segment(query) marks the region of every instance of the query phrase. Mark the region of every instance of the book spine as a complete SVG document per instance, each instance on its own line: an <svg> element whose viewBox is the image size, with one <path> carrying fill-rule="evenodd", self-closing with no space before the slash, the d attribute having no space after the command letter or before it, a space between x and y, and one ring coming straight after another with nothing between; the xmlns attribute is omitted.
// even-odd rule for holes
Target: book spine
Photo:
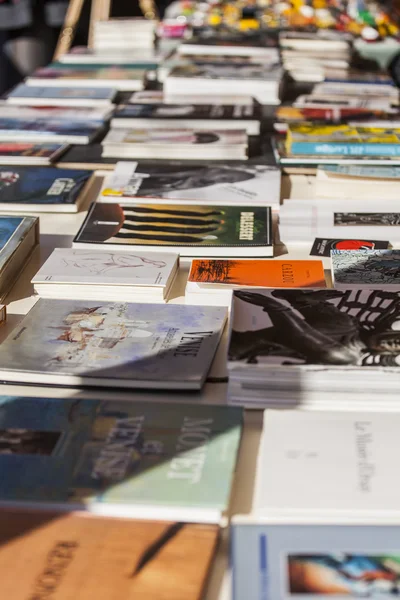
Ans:
<svg viewBox="0 0 400 600"><path fill-rule="evenodd" d="M361 156L365 155L376 156L400 156L400 144L351 143L333 142L292 142L290 149L291 154L308 155L338 155Z"/></svg>

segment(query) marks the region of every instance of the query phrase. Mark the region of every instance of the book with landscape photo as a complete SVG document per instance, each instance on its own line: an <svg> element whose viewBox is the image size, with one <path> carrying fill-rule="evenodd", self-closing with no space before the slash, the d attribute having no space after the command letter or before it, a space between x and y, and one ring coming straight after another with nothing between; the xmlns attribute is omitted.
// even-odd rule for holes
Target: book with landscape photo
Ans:
<svg viewBox="0 0 400 600"><path fill-rule="evenodd" d="M194 404L121 401L114 400L30 398L2 395L0 402L1 447L0 462L4 476L0 485L0 505L16 507L66 511L81 510L105 516L218 523L228 507L242 429L242 410L235 408Z"/></svg>
<svg viewBox="0 0 400 600"><path fill-rule="evenodd" d="M179 255L175 253L154 253L148 252L140 254L134 252L91 250L83 250L68 248L57 248L51 255L32 279L34 289L40 296L67 299L79 299L94 300L98 299L114 301L129 301L140 300L146 302L166 300L179 268Z"/></svg>
<svg viewBox="0 0 400 600"><path fill-rule="evenodd" d="M226 206L181 204L93 203L81 228L74 239L73 246L77 248L102 248L108 250L122 249L132 251L161 250L178 250L181 256L198 256L209 257L228 256L236 257L271 256L273 252L271 227L272 223L271 208L263 206Z"/></svg>
<svg viewBox="0 0 400 600"><path fill-rule="evenodd" d="M90 185L91 171L85 170L62 169L47 167L34 167L12 166L12 168L0 167L0 211L6 211L27 212L31 211L40 212L77 212L80 206L84 201Z"/></svg>
<svg viewBox="0 0 400 600"><path fill-rule="evenodd" d="M218 345L227 316L225 309L213 307L196 307L173 304L156 304L75 300L40 299L0 347L0 375L3 380L57 385L165 389L200 389L203 385Z"/></svg>
<svg viewBox="0 0 400 600"><path fill-rule="evenodd" d="M97 600L109 600L112 596L122 598L135 597L144 600L153 600L159 597L161 580L164 595L180 600L201 600L218 541L219 529L218 525L102 517L75 512L63 515L55 511L41 511L4 508L0 511L1 545L0 550L0 568L2 572L0 595L7 595L11 588L13 600L45 597L51 589L52 600L61 600L72 592L76 600L95 596Z"/></svg>

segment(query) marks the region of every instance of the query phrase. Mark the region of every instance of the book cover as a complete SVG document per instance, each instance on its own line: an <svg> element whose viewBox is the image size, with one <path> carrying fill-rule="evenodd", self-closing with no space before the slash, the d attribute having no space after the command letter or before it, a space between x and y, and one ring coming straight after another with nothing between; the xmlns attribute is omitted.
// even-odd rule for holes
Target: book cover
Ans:
<svg viewBox="0 0 400 600"><path fill-rule="evenodd" d="M257 109L256 105L249 106L243 105L217 105L207 104L201 105L189 104L146 103L142 104L134 104L118 106L112 119L136 119L134 118L143 119L202 119L239 120L237 121L262 118Z"/></svg>
<svg viewBox="0 0 400 600"><path fill-rule="evenodd" d="M217 522L227 508L236 462L242 427L242 410L237 408L189 404L171 404L148 402L83 400L74 398L64 399L30 398L2 396L0 402L1 453L0 460L3 476L0 485L0 503L63 510L83 508L91 512L111 516L127 516L137 518L177 518L182 521Z"/></svg>
<svg viewBox="0 0 400 600"><path fill-rule="evenodd" d="M254 64L250 65L246 64L217 64L209 64L178 66L173 69L168 76L168 80L175 79L204 79L211 80L215 79L224 80L247 80L264 82L279 81L282 75L282 70L280 66L274 65L266 65L268 66Z"/></svg>
<svg viewBox="0 0 400 600"><path fill-rule="evenodd" d="M143 79L145 73L145 69L134 69L126 67L114 66L108 66L104 67L94 66L87 68L80 66L66 67L68 66L48 66L37 69L30 77L30 79L48 79L63 80L67 81L72 80L87 80L90 88L90 81L95 80L102 80L112 82L118 80L134 81Z"/></svg>
<svg viewBox="0 0 400 600"><path fill-rule="evenodd" d="M139 162L136 169L127 185L123 187L118 186L113 175L106 179L102 194L106 198L119 197L147 197L195 200L214 204L218 204L223 196L225 203L236 203L247 202L278 207L280 201L281 173L277 167L260 164L249 163L244 161L229 165L224 164L190 165L175 161L171 161L166 164L146 164Z"/></svg>
<svg viewBox="0 0 400 600"><path fill-rule="evenodd" d="M4 269L10 259L18 249L26 237L32 229L38 228L39 219L35 217L23 217L0 215L0 272ZM37 238L35 242L39 242Z"/></svg>
<svg viewBox="0 0 400 600"><path fill-rule="evenodd" d="M106 252L98 249L94 250L84 250L68 248L59 248L54 250L52 254L34 277L31 283L51 283L101 285L153 286L162 287L166 286L178 262L178 254L158 253L150 253L140 254L132 252Z"/></svg>
<svg viewBox="0 0 400 600"><path fill-rule="evenodd" d="M135 245L173 247L254 247L272 244L271 233L271 211L270 207L252 206L221 206L137 204L95 203L91 207L81 228L74 240L74 243L108 244L117 245L125 244L133 248Z"/></svg>
<svg viewBox="0 0 400 600"><path fill-rule="evenodd" d="M164 146L169 145L198 146L202 146L207 148L211 146L229 146L239 144L247 145L247 135L245 130L207 130L197 131L193 129L133 129L118 128L111 129L102 142L103 147L110 144L127 145L148 145L155 146L160 145Z"/></svg>
<svg viewBox="0 0 400 600"><path fill-rule="evenodd" d="M42 599L50 596L54 600L62 600L71 596L76 600L85 600L90 597L100 600L114 600L132 598L143 600L200 600L217 543L219 528L215 525L195 524L166 521L145 521L91 516L75 513L63 515L48 511L39 512L8 509L2 509L0 513L1 544L0 549L0 568L3 573L0 589L1 596L6 597L11 593L13 600Z"/></svg>
<svg viewBox="0 0 400 600"><path fill-rule="evenodd" d="M7 97L11 99L24 98L31 98L47 100L57 99L74 100L74 99L97 100L109 100L111 103L115 95L115 90L112 88L86 87L88 88L57 87L35 86L31 86L21 83L14 88Z"/></svg>
<svg viewBox="0 0 400 600"><path fill-rule="evenodd" d="M233 570L233 600L262 600L269 598L276 600L306 600L334 598L340 600L363 598L382 599L396 597L400 586L400 554L398 542L400 531L396 525L318 525L272 524L240 516L233 519L231 551Z"/></svg>
<svg viewBox="0 0 400 600"><path fill-rule="evenodd" d="M342 520L351 523L386 522L399 517L400 488L393 486L391 474L395 468L399 443L397 431L400 424L400 414L395 412L331 411L270 411L264 413L264 422L256 480L253 510L256 515L285 520L328 523Z"/></svg>
<svg viewBox="0 0 400 600"><path fill-rule="evenodd" d="M93 173L87 170L62 169L45 167L16 167L10 168L0 167L0 205L38 205L74 205L85 185Z"/></svg>
<svg viewBox="0 0 400 600"><path fill-rule="evenodd" d="M340 179L344 178L367 179L365 180L375 179L379 181L384 180L391 180L396 181L400 179L400 167L394 166L373 166L351 165L325 165L319 169L330 178L328 179L336 178Z"/></svg>
<svg viewBox="0 0 400 600"><path fill-rule="evenodd" d="M291 287L326 287L323 265L321 261L307 260L291 260L281 261L259 260L200 260L193 260L188 280L190 282L201 284L220 284L230 286L243 286L276 287L280 288Z"/></svg>
<svg viewBox="0 0 400 600"><path fill-rule="evenodd" d="M181 305L162 305L85 301L40 299L0 347L0 369L3 377L10 379L75 385L84 383L91 386L112 385L116 387L129 387L191 389L199 389L204 381L214 356L227 317L225 309L212 307L196 307Z"/></svg>
<svg viewBox="0 0 400 600"><path fill-rule="evenodd" d="M58 144L47 144L25 143L0 142L0 158L9 158L13 157L18 158L39 158L50 159L61 151L65 146Z"/></svg>
<svg viewBox="0 0 400 600"><path fill-rule="evenodd" d="M384 289L393 290L400 289L400 250L331 250L331 256L332 274L334 287L341 288L345 287L350 288Z"/></svg>
<svg viewBox="0 0 400 600"><path fill-rule="evenodd" d="M323 257L331 257L331 250L363 250L386 249L390 246L388 241L369 240L361 239L344 239L322 238L315 238L310 254L311 255Z"/></svg>
<svg viewBox="0 0 400 600"><path fill-rule="evenodd" d="M282 366L287 370L298 368L314 370L320 368L349 367L361 369L378 369L384 366L396 370L400 367L398 337L395 325L400 319L400 293L393 291L371 290L280 290L233 290L233 315L232 332L229 350L229 366L233 368L246 366L257 370Z"/></svg>
<svg viewBox="0 0 400 600"><path fill-rule="evenodd" d="M9 136L16 135L23 137L33 133L38 136L47 134L65 136L83 136L92 137L95 133L99 131L102 124L97 121L82 120L74 121L70 119L39 119L37 118L31 119L5 118L0 118L0 137L5 135Z"/></svg>

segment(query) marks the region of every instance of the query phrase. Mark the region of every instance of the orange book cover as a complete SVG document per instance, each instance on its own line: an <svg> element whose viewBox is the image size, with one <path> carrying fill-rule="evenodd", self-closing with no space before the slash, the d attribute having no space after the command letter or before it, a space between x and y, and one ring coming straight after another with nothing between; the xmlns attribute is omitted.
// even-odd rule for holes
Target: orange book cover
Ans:
<svg viewBox="0 0 400 600"><path fill-rule="evenodd" d="M245 286L279 288L326 287L323 265L322 261L314 260L216 260L200 259L192 261L189 277L189 282L200 284L224 284L234 286Z"/></svg>
<svg viewBox="0 0 400 600"><path fill-rule="evenodd" d="M7 600L199 600L202 596L204 586L216 545L218 533L218 526L149 521L140 521L98 517L77 513L31 512L6 509L0 511L0 598Z"/></svg>

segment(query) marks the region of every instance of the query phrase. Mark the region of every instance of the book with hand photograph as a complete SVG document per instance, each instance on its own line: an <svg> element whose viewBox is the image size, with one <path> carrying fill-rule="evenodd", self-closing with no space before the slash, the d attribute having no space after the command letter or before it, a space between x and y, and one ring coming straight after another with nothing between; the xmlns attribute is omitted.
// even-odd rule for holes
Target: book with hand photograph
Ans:
<svg viewBox="0 0 400 600"><path fill-rule="evenodd" d="M210 204L218 204L223 196L224 205L235 204L267 205L278 210L280 203L281 181L280 169L274 166L245 161L240 163L230 164L206 164L188 165L181 161L170 161L166 164L152 163L147 164L139 162L125 185L121 185L118 162L113 173L106 177L98 201L112 202L115 198L120 203L120 198L124 198L124 202L131 198L135 201L136 197L141 199L150 198L164 199L167 203L173 200L181 200L187 202Z"/></svg>
<svg viewBox="0 0 400 600"><path fill-rule="evenodd" d="M350 288L355 289L374 289L400 291L400 250L331 250L331 267L333 284L336 289Z"/></svg>
<svg viewBox="0 0 400 600"><path fill-rule="evenodd" d="M85 170L62 169L47 167L23 167L12 166L12 168L0 167L0 211L25 212L29 211L42 212L77 212L80 206L84 202L90 183L92 172Z"/></svg>
<svg viewBox="0 0 400 600"><path fill-rule="evenodd" d="M0 484L0 506L65 511L81 510L105 516L145 519L174 520L185 522L219 523L228 506L242 430L242 410L233 407L175 403L137 402L128 399L103 401L91 399L0 396L1 451L0 456L1 471L4 475Z"/></svg>
<svg viewBox="0 0 400 600"><path fill-rule="evenodd" d="M81 228L74 239L73 248L96 248L108 250L122 249L132 251L160 250L162 248L166 250L179 251L181 256L201 256L205 257L222 256L242 257L249 256L271 256L273 252L271 231L272 225L271 208L259 206L208 206L177 204L141 204L93 203Z"/></svg>
<svg viewBox="0 0 400 600"><path fill-rule="evenodd" d="M191 128L161 129L140 129L118 128L111 129L102 142L103 149L102 157L113 157L147 159L178 159L185 160L189 159L242 160L247 158L247 149L248 141L247 134L244 128L231 130L215 130L211 127L207 130L196 130Z"/></svg>
<svg viewBox="0 0 400 600"><path fill-rule="evenodd" d="M13 600L20 600L47 595L50 585L52 600L60 600L73 592L75 600L83 600L91 596L99 600L110 600L113 596L119 598L139 598L143 600L155 600L160 597L160 581L162 581L162 595L177 600L201 600L218 541L219 529L217 525L102 517L74 512L63 515L55 511L39 511L4 508L0 511L1 545L0 552L0 567L3 574L0 586L0 594L5 595L12 589ZM21 578L21 565L25 575Z"/></svg>
<svg viewBox="0 0 400 600"><path fill-rule="evenodd" d="M131 252L92 250L83 250L68 248L57 248L53 252L31 281L35 290L40 296L67 299L98 299L116 301L120 300L131 301L138 299L145 302L158 301L165 301L176 276L179 266L179 255L171 253L154 253L148 252L141 254Z"/></svg>
<svg viewBox="0 0 400 600"><path fill-rule="evenodd" d="M203 385L221 337L227 316L225 308L197 307L173 304L157 304L50 299L40 299L0 347L0 373L3 380L56 385L83 386L109 386L125 388L178 389L199 390Z"/></svg>

